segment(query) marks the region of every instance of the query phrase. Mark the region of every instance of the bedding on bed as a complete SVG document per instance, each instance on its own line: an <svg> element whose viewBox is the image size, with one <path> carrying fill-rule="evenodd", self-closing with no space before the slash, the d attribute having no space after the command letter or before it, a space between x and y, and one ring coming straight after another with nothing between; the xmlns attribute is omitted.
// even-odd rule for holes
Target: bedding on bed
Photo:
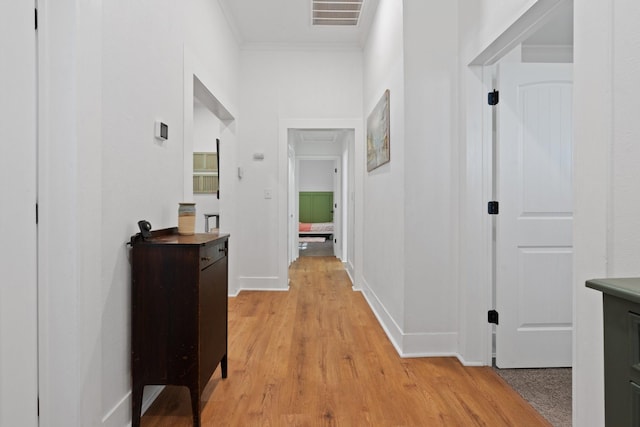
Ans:
<svg viewBox="0 0 640 427"><path fill-rule="evenodd" d="M329 233L333 232L334 226L333 228L333 223L305 223L299 222L299 232L304 233L322 232Z"/></svg>

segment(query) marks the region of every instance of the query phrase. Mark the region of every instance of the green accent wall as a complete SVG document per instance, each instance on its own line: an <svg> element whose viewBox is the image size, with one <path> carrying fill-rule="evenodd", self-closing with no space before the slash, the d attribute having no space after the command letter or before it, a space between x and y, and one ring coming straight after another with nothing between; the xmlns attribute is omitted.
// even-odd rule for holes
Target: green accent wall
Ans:
<svg viewBox="0 0 640 427"><path fill-rule="evenodd" d="M333 192L299 192L299 222L311 223L333 222Z"/></svg>

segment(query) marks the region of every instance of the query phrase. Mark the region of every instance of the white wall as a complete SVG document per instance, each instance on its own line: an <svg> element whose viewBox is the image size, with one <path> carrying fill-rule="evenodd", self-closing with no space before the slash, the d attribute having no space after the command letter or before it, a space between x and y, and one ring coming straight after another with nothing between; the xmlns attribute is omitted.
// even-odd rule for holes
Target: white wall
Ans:
<svg viewBox="0 0 640 427"><path fill-rule="evenodd" d="M365 116L371 111L386 88L390 89L391 117L391 162L365 175L364 186L364 292L400 353L404 355L440 355L457 353L458 314L457 249L457 221L458 201L456 197L458 175L457 132L457 115L458 19L456 2L443 3L406 0L402 2L382 0L379 6L365 49Z"/></svg>
<svg viewBox="0 0 640 427"><path fill-rule="evenodd" d="M62 0L54 3L39 3L38 56L39 73L38 180L38 198L41 209L38 231L39 377L40 425L100 425L102 417L102 360L102 247L102 146L102 3L98 1L79 4L72 0Z"/></svg>
<svg viewBox="0 0 640 427"><path fill-rule="evenodd" d="M249 49L242 51L240 79L242 83L240 99L242 115L239 120L239 140L238 163L244 167L244 177L237 185L237 222L243 226L235 232L246 262L239 273L239 285L246 289L287 288L286 260L287 256L286 224L287 206L287 136L286 128L281 135L279 124L294 120L311 119L315 120L358 119L362 118L362 55L358 50L331 51L320 48L312 48L306 51L279 49ZM270 199L263 198L265 189L273 190L274 197ZM254 153L264 153L264 160L257 161L252 158ZM260 219L256 221L255 212L260 212Z"/></svg>
<svg viewBox="0 0 640 427"><path fill-rule="evenodd" d="M334 166L335 162L331 160L299 160L298 178L299 177L298 183L299 191L302 192L325 192L334 190Z"/></svg>
<svg viewBox="0 0 640 427"><path fill-rule="evenodd" d="M601 294L584 288L584 280L596 277L636 277L640 275L640 236L638 225L640 214L638 161L640 153L637 143L640 133L637 115L640 92L637 76L640 69L640 31L636 25L640 15L640 6L634 2L617 1L611 2L586 1L575 3L574 88L575 165L576 218L574 228L576 247L574 263L575 273L575 296L574 425L603 425L603 355Z"/></svg>
<svg viewBox="0 0 640 427"><path fill-rule="evenodd" d="M0 138L3 143L0 158L0 196L3 200L0 212L0 233L3 243L0 250L0 379L0 425L37 426L37 393L38 389L37 358L37 260L35 204L36 198L36 34L33 30L33 4L19 0L11 0L0 3L0 49L2 56L0 63Z"/></svg>
<svg viewBox="0 0 640 427"><path fill-rule="evenodd" d="M356 216L356 222L362 221L363 233L363 291L373 309L397 347L401 345L405 314L404 227L405 182L404 177L405 147L405 108L403 17L403 2L391 0L380 0L364 51L364 120L368 117L386 89L390 89L390 162L370 172L365 172L363 194L364 204L362 217Z"/></svg>
<svg viewBox="0 0 640 427"><path fill-rule="evenodd" d="M612 94L614 79L611 57L613 46L613 5L609 2L589 1L585 2L575 1L574 6L574 202L574 319L573 416L574 426L604 426L604 396L602 298L601 293L584 288L585 281L592 278L615 276L615 260L612 250L615 245L610 230L615 225L616 230L630 230L628 223L619 228L612 216L616 209L613 198L612 166L616 163L611 153L613 149L613 103ZM628 146L620 155L629 155L629 161L637 163L638 158ZM631 83L625 90L637 95L636 84ZM600 100L596 103L592 102L594 96ZM625 187L632 188L628 182Z"/></svg>
<svg viewBox="0 0 640 427"><path fill-rule="evenodd" d="M104 120L103 139L102 164L104 184L102 190L104 225L102 239L104 275L102 279L103 295L102 321L103 361L102 371L103 387L102 411L107 425L122 425L129 417L131 400L126 398L131 384L129 365L130 339L130 270L127 247L123 245L129 235L135 234L137 221L143 219L149 220L154 229L177 226L177 204L182 201L182 185L183 121L182 116L183 28L182 15L182 6L165 1L149 9L147 4L122 1L114 1L103 4L103 17L105 37L103 47L103 106ZM152 127L156 119L168 124L169 140L161 142L154 138Z"/></svg>
<svg viewBox="0 0 640 427"><path fill-rule="evenodd" d="M239 98L239 62L240 52L238 48L238 44L224 14L217 1L191 0L182 5L182 12L179 16L184 16L185 21L184 34L181 40L185 45L185 49L193 58L197 62L196 73L198 77L229 112L234 113L238 112Z"/></svg>
<svg viewBox="0 0 640 427"><path fill-rule="evenodd" d="M339 157L342 153L342 146L338 140L336 143L322 143L310 141L296 141L295 146L296 156L307 156L311 157L318 156L334 156ZM342 137L347 138L343 132Z"/></svg>
<svg viewBox="0 0 640 427"><path fill-rule="evenodd" d="M404 230L405 308L403 353L408 354L457 354L458 308L457 246L458 184L458 53L457 2L448 2L417 0L404 0L404 64L405 92Z"/></svg>
<svg viewBox="0 0 640 427"><path fill-rule="evenodd" d="M204 106L196 104L193 113L194 119L193 148L194 152L216 152L216 138L219 138L220 134L221 121L210 111Z"/></svg>
<svg viewBox="0 0 640 427"><path fill-rule="evenodd" d="M47 230L44 234L45 271L48 287L57 290L49 295L43 310L51 322L43 332L45 400L41 418L42 425L91 425L122 426L130 422L130 267L125 243L137 230L136 221L148 219L155 229L177 225L177 204L184 198L184 122L183 105L186 97L193 104L193 92L184 93L185 53L188 49L200 64L200 71L229 105L236 105L238 56L237 47L217 2L198 0L184 5L169 1L149 2L112 1L78 5L73 1L51 3L43 20L47 34L44 64L48 81L44 86L47 96L45 108L50 128L45 132L55 150L46 151L41 169L47 184L47 197L59 210L46 212L43 220ZM161 143L153 137L154 122L159 119L169 124L169 140Z"/></svg>
<svg viewBox="0 0 640 427"><path fill-rule="evenodd" d="M469 63L471 55L476 55L483 51L511 26L515 20L521 17L525 12L538 3L545 2L556 2L557 0L483 0L476 1L469 0L459 0L460 8L460 21L459 25L461 37L460 41L461 57L463 61Z"/></svg>

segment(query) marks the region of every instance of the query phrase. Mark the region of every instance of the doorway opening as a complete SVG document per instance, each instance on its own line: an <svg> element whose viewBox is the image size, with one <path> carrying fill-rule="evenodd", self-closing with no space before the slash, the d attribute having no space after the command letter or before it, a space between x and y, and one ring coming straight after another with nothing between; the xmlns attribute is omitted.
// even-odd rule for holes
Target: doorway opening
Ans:
<svg viewBox="0 0 640 427"><path fill-rule="evenodd" d="M231 216L224 202L224 195L230 192L231 183L221 177L224 171L229 177L229 169L224 167L232 164L233 152L230 145L235 139L234 124L234 117L211 92L198 76L192 74L192 86L192 91L185 91L186 94L192 93L192 97L185 95L184 180L184 200L196 202L196 217L195 230L199 233L223 230L227 233L231 228Z"/></svg>
<svg viewBox="0 0 640 427"><path fill-rule="evenodd" d="M502 317L497 325L492 325L492 354L498 367L507 368L569 367L572 362L572 220L573 216L572 183L572 37L573 5L569 0L547 17L541 27L493 64L485 65L486 84L500 92L499 103L489 108L491 124L491 200L500 201L499 215L491 215L492 231L492 305Z"/></svg>
<svg viewBox="0 0 640 427"><path fill-rule="evenodd" d="M537 16L525 16L476 59L471 65L480 65L484 89L488 92L499 91L498 105L487 106L487 93L483 93L483 148L487 154L482 161L486 200L497 201L500 209L486 216L488 259L484 268L489 279L486 283L489 309L495 311L493 324L488 327L487 354L496 368L513 368L500 374L516 388L521 376L549 375L553 371L527 368L570 368L572 364L573 303L572 222L573 218L572 179L572 120L573 2L569 0L551 6ZM546 400L554 405L550 412L555 419L571 420L571 376L560 373L554 378L562 378L562 396ZM535 382L535 378L527 378L528 383Z"/></svg>
<svg viewBox="0 0 640 427"><path fill-rule="evenodd" d="M289 222L289 264L301 256L334 256L345 263L350 243L347 230L351 229L348 198L353 172L349 166L349 160L355 140L353 129L327 128L288 128L289 172L288 216Z"/></svg>

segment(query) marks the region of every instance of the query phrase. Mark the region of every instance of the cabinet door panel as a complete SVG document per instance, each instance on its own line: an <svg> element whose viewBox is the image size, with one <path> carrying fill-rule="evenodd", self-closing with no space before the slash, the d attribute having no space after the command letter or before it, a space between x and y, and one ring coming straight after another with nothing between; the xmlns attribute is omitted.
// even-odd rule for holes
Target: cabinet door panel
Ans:
<svg viewBox="0 0 640 427"><path fill-rule="evenodd" d="M201 273L200 296L200 385L203 389L226 352L227 346L227 301L228 297L227 284L227 258L225 257L204 269Z"/></svg>
<svg viewBox="0 0 640 427"><path fill-rule="evenodd" d="M185 384L187 375L196 367L197 320L194 314L197 308L195 287L188 284L197 282L199 272L198 265L198 248L181 248L154 246L134 247L133 263L135 267L133 272L132 329L132 346L133 354L132 367L135 376L147 384Z"/></svg>
<svg viewBox="0 0 640 427"><path fill-rule="evenodd" d="M632 410L631 417L632 419L629 425L636 426L640 425L640 386L634 382L630 382L631 402Z"/></svg>

